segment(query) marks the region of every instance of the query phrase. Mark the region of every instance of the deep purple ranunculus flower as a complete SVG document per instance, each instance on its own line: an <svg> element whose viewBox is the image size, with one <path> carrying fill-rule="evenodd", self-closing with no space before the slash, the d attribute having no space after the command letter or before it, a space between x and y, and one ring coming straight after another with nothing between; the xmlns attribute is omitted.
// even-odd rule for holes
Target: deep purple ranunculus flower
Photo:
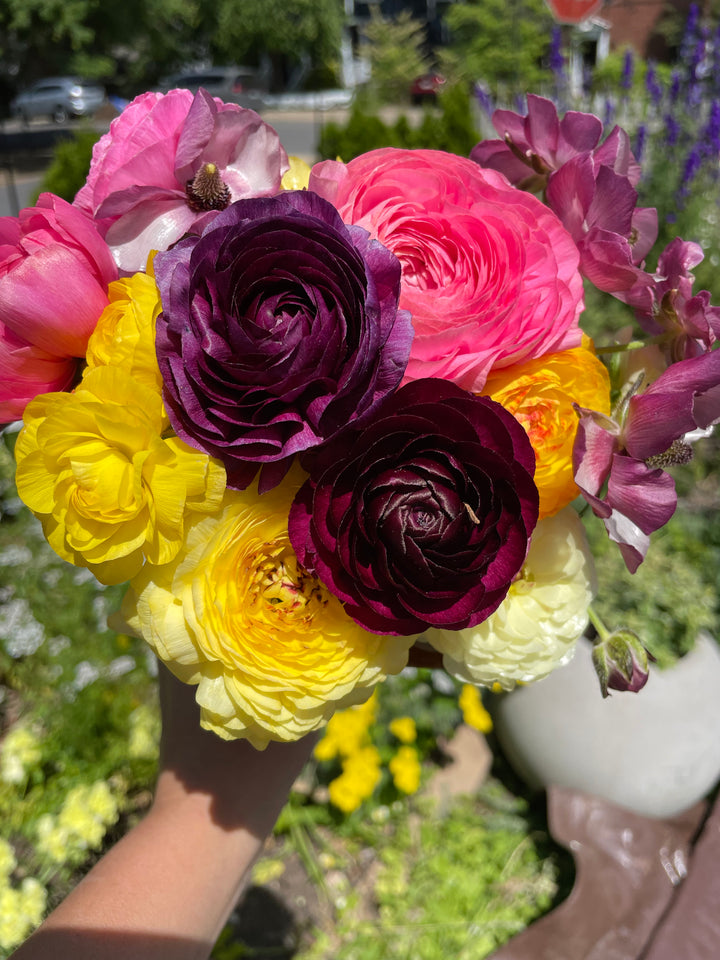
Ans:
<svg viewBox="0 0 720 960"><path fill-rule="evenodd" d="M226 467L229 486L242 489L248 485L262 465L261 493L282 480L295 454L322 443L349 424L362 424L400 383L407 364L412 338L410 314L397 310L401 269L396 257L359 227L345 226L334 207L309 191L298 191L265 198L238 201L219 214L200 237L189 237L155 259L155 274L164 307L157 324L157 354L164 381L164 397L172 426L183 440L220 459Z"/></svg>
<svg viewBox="0 0 720 960"><path fill-rule="evenodd" d="M420 378L399 389L364 430L351 436L339 436L315 456L302 459L311 474L295 498L289 517L289 537L301 564L320 579L344 603L348 614L370 632L395 635L419 633L430 626L460 629L480 623L499 606L525 559L529 538L537 520L538 495L534 480L535 457L525 432L513 416L493 400L468 393L449 381Z"/></svg>

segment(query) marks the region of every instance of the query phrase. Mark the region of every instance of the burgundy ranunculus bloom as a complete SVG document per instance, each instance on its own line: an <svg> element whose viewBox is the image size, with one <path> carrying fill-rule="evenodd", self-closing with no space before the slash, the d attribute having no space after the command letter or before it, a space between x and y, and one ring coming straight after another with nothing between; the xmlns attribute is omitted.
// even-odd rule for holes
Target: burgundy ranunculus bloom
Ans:
<svg viewBox="0 0 720 960"><path fill-rule="evenodd" d="M164 396L172 426L183 440L220 459L226 467L229 487L246 488L261 465L260 493L279 483L295 454L322 443L346 426L365 422L381 401L399 385L407 364L412 338L410 315L397 309L401 267L395 256L360 228L345 226L334 207L311 192L301 191L236 202L218 215L200 237L189 237L155 259L155 273L164 306L157 327L157 353L164 380Z"/></svg>
<svg viewBox="0 0 720 960"><path fill-rule="evenodd" d="M321 579L344 603L350 616L371 632L398 635L420 633L429 626L460 629L480 623L499 606L525 559L529 538L538 517L538 494L533 480L535 457L524 429L502 406L488 398L475 396L447 381L421 378L402 387L383 407L377 419L356 436L341 436L306 461L310 476L297 495L289 514L289 537L302 565Z"/></svg>

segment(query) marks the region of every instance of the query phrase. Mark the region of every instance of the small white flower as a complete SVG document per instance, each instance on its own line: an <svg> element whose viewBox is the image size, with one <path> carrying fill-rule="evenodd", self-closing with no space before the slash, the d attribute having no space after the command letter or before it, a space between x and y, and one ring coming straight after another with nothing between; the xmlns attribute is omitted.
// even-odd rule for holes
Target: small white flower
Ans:
<svg viewBox="0 0 720 960"><path fill-rule="evenodd" d="M75 676L72 683L73 688L78 692L83 689L99 678L100 674L98 667L89 661L85 660L77 664L75 671Z"/></svg>

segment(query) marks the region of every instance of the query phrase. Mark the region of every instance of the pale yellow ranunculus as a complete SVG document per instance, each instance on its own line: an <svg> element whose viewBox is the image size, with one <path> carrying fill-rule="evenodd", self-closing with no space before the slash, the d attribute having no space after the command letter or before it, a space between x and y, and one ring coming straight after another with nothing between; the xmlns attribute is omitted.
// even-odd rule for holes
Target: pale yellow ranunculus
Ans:
<svg viewBox="0 0 720 960"><path fill-rule="evenodd" d="M271 740L291 741L321 727L336 710L367 699L375 685L405 666L411 638L386 637L368 633L348 617L339 601L316 579L300 568L288 538L287 519L292 499L302 479L295 471L279 486L259 497L255 484L244 491L227 491L221 511L191 523L184 547L172 562L160 567L146 566L131 584L122 611L128 626L146 639L174 674L184 681L198 685L196 697L201 709L201 725L227 739L246 738L260 750Z"/></svg>
<svg viewBox="0 0 720 960"><path fill-rule="evenodd" d="M25 427L18 438L15 450L17 462L16 480L19 495L41 521L47 540L58 555L76 565L88 567L102 583L120 583L133 577L146 561L158 564L169 562L180 550L188 516L217 509L225 488L225 472L222 465L173 436L165 436L163 404L158 392L133 379L118 367L100 366L88 371L75 393L52 393L39 396L25 408Z"/></svg>
<svg viewBox="0 0 720 960"><path fill-rule="evenodd" d="M518 682L526 683L542 678L571 659L576 643L588 623L588 608L595 590L594 565L582 523L571 507L560 512L539 522L532 536L529 552L519 578L513 582L503 603L489 618L474 627L456 631L432 629L426 632L425 638L442 653L445 669L456 678L468 683L490 686L496 683L506 690L512 689Z"/></svg>

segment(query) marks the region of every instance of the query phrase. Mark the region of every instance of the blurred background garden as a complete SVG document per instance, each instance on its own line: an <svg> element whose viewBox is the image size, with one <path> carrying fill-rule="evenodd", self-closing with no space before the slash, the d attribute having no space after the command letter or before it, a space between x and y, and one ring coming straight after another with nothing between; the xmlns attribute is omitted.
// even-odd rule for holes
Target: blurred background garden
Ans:
<svg viewBox="0 0 720 960"><path fill-rule="evenodd" d="M563 109L595 112L610 131L617 122L627 129L642 170L639 205L659 208L658 252L675 236L701 243L706 257L696 269L696 290L707 289L720 305L720 3L644 3L641 15L630 0L600 3L579 26L559 25L544 0L353 4L339 0L163 0L107 6L96 0L81 5L49 4L40 0L3 0L0 4L0 116L7 116L19 90L49 74L80 75L104 85L113 111L141 90L159 88L165 78L222 64L250 70L257 107L272 124L278 98L292 93L296 107L316 91L343 91L349 105L319 118L314 157L348 159L378 146L431 147L466 155L479 139L496 135L489 119L497 106L523 111L527 91L545 95ZM300 960L414 958L480 960L563 899L573 884L572 858L549 837L544 796L532 793L513 775L493 736L492 697L430 668L409 668L383 685L369 703L334 717L299 781L235 914L214 951L218 959L296 957ZM0 958L8 955L108 847L143 815L152 799L159 729L155 661L143 642L110 629L107 618L118 608L123 589L102 587L88 572L62 562L45 543L40 527L17 497L13 481L15 426L0 441ZM718 439L712 435L695 444L695 459L676 473L680 504L674 519L655 537L647 560L632 578L593 515L584 517L598 566L597 612L608 625L633 628L664 669L690 650L701 631L718 638L717 571L720 565ZM39 186L71 199L83 181L102 123L87 117L59 144ZM633 324L630 310L588 285L583 326L590 335Z"/></svg>

